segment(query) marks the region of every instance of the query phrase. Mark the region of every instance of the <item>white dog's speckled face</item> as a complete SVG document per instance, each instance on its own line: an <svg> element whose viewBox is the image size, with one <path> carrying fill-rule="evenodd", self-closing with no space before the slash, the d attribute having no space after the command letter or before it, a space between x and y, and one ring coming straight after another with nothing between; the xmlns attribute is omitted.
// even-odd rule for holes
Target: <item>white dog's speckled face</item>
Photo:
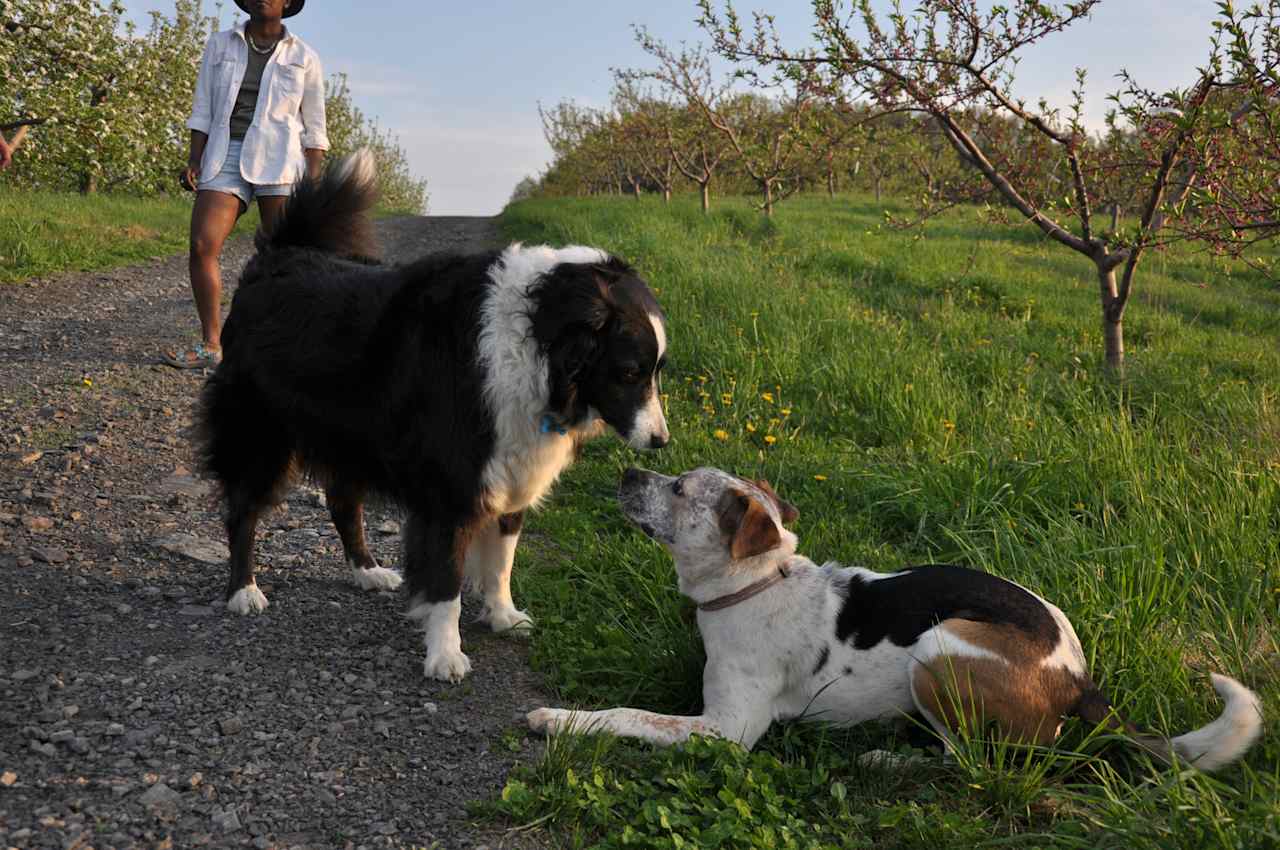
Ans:
<svg viewBox="0 0 1280 850"><path fill-rule="evenodd" d="M795 508L778 499L766 482L751 482L714 468L700 468L674 477L635 468L626 470L619 491L619 498L623 513L647 535L663 544L672 555L682 577L692 579L728 569L736 561L760 554L778 546L783 540L782 525L796 517Z"/></svg>

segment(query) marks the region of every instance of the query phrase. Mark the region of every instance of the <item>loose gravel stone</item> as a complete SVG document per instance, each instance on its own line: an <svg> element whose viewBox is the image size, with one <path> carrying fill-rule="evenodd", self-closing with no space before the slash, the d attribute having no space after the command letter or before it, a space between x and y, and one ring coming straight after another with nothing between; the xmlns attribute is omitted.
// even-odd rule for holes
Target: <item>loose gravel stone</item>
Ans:
<svg viewBox="0 0 1280 850"><path fill-rule="evenodd" d="M181 795L162 782L158 782L138 797L139 802L146 806L176 805L181 799Z"/></svg>
<svg viewBox="0 0 1280 850"><path fill-rule="evenodd" d="M65 563L69 560L70 556L67 550L60 547L52 546L46 547L32 547L30 551L31 555L35 561L52 565L57 565Z"/></svg>
<svg viewBox="0 0 1280 850"><path fill-rule="evenodd" d="M234 810L230 810L225 812L218 812L213 815L212 818L214 828L221 832L234 832L241 829L241 824L238 816Z"/></svg>

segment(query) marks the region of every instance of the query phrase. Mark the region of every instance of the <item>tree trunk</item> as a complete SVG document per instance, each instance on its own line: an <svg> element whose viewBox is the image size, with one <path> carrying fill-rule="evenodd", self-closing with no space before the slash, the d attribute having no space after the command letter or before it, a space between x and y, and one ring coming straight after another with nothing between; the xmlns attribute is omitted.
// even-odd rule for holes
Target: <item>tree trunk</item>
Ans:
<svg viewBox="0 0 1280 850"><path fill-rule="evenodd" d="M882 195L882 177L878 174L875 178L874 188L875 194L875 200L878 205L881 201Z"/></svg>
<svg viewBox="0 0 1280 850"><path fill-rule="evenodd" d="M1118 203L1113 203L1111 206L1111 232L1114 233L1118 231L1120 218L1120 207Z"/></svg>
<svg viewBox="0 0 1280 850"><path fill-rule="evenodd" d="M772 218L773 208L773 204L772 181L765 181L763 185L764 201L764 210L766 217Z"/></svg>
<svg viewBox="0 0 1280 850"><path fill-rule="evenodd" d="M1104 350L1106 366L1114 375L1123 376L1124 368L1123 315L1125 304L1119 301L1115 267L1106 267L1099 265L1097 270L1099 279L1102 309Z"/></svg>
<svg viewBox="0 0 1280 850"><path fill-rule="evenodd" d="M836 176L834 170L828 170L827 177L827 187L829 198L834 198L836 191Z"/></svg>
<svg viewBox="0 0 1280 850"><path fill-rule="evenodd" d="M709 181L700 184L701 208L704 215L709 214Z"/></svg>
<svg viewBox="0 0 1280 850"><path fill-rule="evenodd" d="M634 197L638 202L641 198L641 189L640 184L638 180L632 180L632 188Z"/></svg>
<svg viewBox="0 0 1280 850"><path fill-rule="evenodd" d="M80 193L85 195L96 194L98 189L98 179L95 173L86 171L81 176L79 183L79 189Z"/></svg>
<svg viewBox="0 0 1280 850"><path fill-rule="evenodd" d="M671 200L671 190L669 186L663 187L663 194L664 204L669 204Z"/></svg>

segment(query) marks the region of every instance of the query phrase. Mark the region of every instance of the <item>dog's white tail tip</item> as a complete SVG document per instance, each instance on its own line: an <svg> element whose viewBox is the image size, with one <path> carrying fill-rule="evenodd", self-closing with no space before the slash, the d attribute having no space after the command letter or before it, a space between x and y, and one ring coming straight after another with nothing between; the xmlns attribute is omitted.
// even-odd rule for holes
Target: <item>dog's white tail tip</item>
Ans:
<svg viewBox="0 0 1280 850"><path fill-rule="evenodd" d="M1211 675L1211 683L1225 703L1223 711L1214 721L1199 729L1174 738L1172 743L1177 754L1200 770L1212 771L1231 763L1242 757L1258 739L1262 730L1262 706L1257 694L1233 678L1215 673Z"/></svg>
<svg viewBox="0 0 1280 850"><path fill-rule="evenodd" d="M377 175L377 164L376 159L371 149L367 147L362 147L345 158L342 163L339 178L342 183L352 182L362 186L370 186L376 183Z"/></svg>

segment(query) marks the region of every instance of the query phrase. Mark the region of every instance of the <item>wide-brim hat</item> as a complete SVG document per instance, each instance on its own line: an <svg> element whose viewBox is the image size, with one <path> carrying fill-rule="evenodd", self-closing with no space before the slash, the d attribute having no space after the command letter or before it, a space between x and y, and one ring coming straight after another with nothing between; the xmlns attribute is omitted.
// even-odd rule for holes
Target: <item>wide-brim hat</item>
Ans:
<svg viewBox="0 0 1280 850"><path fill-rule="evenodd" d="M289 18L299 13L305 5L305 0L292 0L290 7L283 12L282 18ZM248 5L248 0L234 0L237 6L247 13L251 14Z"/></svg>

